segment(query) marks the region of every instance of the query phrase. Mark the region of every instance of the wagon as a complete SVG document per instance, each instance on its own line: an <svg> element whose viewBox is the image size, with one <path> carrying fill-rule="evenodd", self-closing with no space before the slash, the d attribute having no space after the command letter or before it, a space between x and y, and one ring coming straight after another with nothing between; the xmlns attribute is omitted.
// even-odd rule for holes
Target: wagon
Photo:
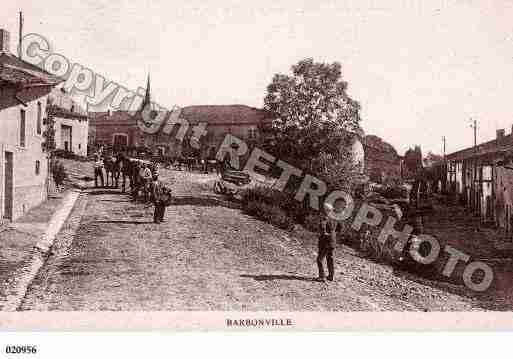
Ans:
<svg viewBox="0 0 513 359"><path fill-rule="evenodd" d="M250 176L246 173L241 171L231 170L225 170L221 175L221 179L215 182L214 187L214 192L218 194L231 195L235 195L242 190L252 186L252 180Z"/></svg>

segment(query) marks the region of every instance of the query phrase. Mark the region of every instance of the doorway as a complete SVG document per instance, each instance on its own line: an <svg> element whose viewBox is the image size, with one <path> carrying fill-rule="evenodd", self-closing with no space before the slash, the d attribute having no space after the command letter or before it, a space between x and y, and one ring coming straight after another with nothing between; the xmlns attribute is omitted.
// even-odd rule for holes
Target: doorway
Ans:
<svg viewBox="0 0 513 359"><path fill-rule="evenodd" d="M67 152L72 152L72 127L67 125L61 125L61 134L62 148Z"/></svg>
<svg viewBox="0 0 513 359"><path fill-rule="evenodd" d="M4 187L5 191L4 202L4 217L11 220L13 219L13 209L14 195L13 162L13 153L5 151L5 180Z"/></svg>

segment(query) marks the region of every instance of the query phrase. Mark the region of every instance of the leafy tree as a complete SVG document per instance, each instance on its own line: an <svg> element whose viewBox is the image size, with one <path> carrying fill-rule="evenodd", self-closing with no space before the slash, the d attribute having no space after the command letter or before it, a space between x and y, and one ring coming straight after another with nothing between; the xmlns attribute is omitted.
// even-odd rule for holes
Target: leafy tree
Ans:
<svg viewBox="0 0 513 359"><path fill-rule="evenodd" d="M360 105L346 93L347 83L342 80L341 66L338 62L330 63L316 63L311 58L300 61L292 67L292 75L276 74L267 89L267 94L264 100L264 108L278 116L272 127L265 131L264 142L260 145L275 156L289 163L318 175L323 174L327 176L337 168L342 170L347 176L352 177L351 165L350 146L353 136L357 135L361 136L363 132L360 127Z"/></svg>

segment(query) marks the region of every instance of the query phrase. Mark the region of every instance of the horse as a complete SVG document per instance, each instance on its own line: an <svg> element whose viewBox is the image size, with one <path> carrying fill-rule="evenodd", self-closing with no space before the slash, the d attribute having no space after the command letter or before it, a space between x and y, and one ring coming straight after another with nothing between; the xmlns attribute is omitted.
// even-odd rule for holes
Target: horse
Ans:
<svg viewBox="0 0 513 359"><path fill-rule="evenodd" d="M128 171L130 179L130 184L133 201L136 201L138 196L139 191L141 184L142 181L139 176L139 172L141 164L140 162L136 160L131 160L128 169Z"/></svg>
<svg viewBox="0 0 513 359"><path fill-rule="evenodd" d="M106 174L106 185L108 188L109 184L109 176L111 180L111 186L118 188L119 168L119 164L116 158L112 156L106 156L104 160L104 166Z"/></svg>
<svg viewBox="0 0 513 359"><path fill-rule="evenodd" d="M116 177L116 187L118 187L118 178L121 177L122 188L122 192L125 192L126 186L126 180L128 177L129 181L130 187L133 187L132 178L132 167L133 165L129 158L126 157L122 154L117 157L117 163L118 173Z"/></svg>

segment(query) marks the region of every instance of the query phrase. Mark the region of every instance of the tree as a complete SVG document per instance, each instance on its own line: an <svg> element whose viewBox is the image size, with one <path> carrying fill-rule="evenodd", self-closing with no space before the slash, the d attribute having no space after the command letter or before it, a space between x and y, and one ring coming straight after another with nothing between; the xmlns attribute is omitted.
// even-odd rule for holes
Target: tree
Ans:
<svg viewBox="0 0 513 359"><path fill-rule="evenodd" d="M311 58L300 61L292 67L292 75L276 74L267 89L267 94L264 100L264 108L277 116L262 145L266 150L282 160L301 168L314 172L324 173L337 162L337 168L344 168L345 172L349 173L350 147L353 137L363 133L360 127L360 105L346 93L347 83L342 80L341 65L337 62L329 64L325 63L316 63Z"/></svg>

